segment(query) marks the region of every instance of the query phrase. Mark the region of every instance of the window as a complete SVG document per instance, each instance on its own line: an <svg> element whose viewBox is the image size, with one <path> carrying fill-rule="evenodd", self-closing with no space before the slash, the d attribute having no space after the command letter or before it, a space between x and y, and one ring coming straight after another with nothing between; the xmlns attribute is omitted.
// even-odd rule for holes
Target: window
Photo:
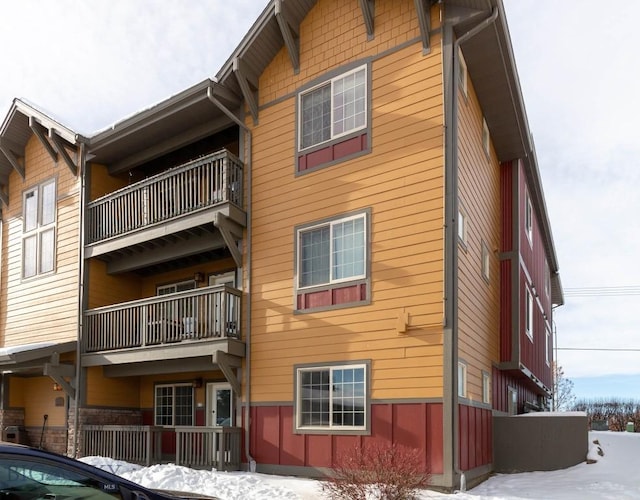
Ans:
<svg viewBox="0 0 640 500"><path fill-rule="evenodd" d="M162 385L157 385L155 389L155 425L165 426L194 425L193 410L193 386L190 382L189 384Z"/></svg>
<svg viewBox="0 0 640 500"><path fill-rule="evenodd" d="M528 337L533 341L533 296L530 290L526 287L525 314L525 331Z"/></svg>
<svg viewBox="0 0 640 500"><path fill-rule="evenodd" d="M467 367L466 363L459 361L458 364L458 396L465 398L467 397Z"/></svg>
<svg viewBox="0 0 640 500"><path fill-rule="evenodd" d="M483 370L482 375L482 401L487 404L491 404L491 375Z"/></svg>
<svg viewBox="0 0 640 500"><path fill-rule="evenodd" d="M465 245L467 241L468 226L468 222L466 214L463 209L459 208L458 211L458 216L457 220L458 224L457 231L459 241Z"/></svg>
<svg viewBox="0 0 640 500"><path fill-rule="evenodd" d="M23 224L22 247L22 278L28 278L54 271L55 265L56 208L56 186L55 179L52 179L23 193Z"/></svg>
<svg viewBox="0 0 640 500"><path fill-rule="evenodd" d="M551 283L550 282L550 271L547 259L545 257L544 270L544 282L545 294L547 298L550 296Z"/></svg>
<svg viewBox="0 0 640 500"><path fill-rule="evenodd" d="M366 364L352 365L296 368L296 427L300 430L310 429L331 430L366 430L368 409L367 401L368 381L368 372Z"/></svg>
<svg viewBox="0 0 640 500"><path fill-rule="evenodd" d="M463 55L461 50L458 51L458 82L461 89L466 98L468 92L468 85L467 81L468 75L466 62Z"/></svg>
<svg viewBox="0 0 640 500"><path fill-rule="evenodd" d="M302 288L343 282L366 277L366 250L367 246L366 213L352 216L298 230L298 287Z"/></svg>
<svg viewBox="0 0 640 500"><path fill-rule="evenodd" d="M508 402L507 400L508 407L508 411L509 415L516 415L517 413L518 400L517 397L517 389L510 387L508 387Z"/></svg>
<svg viewBox="0 0 640 500"><path fill-rule="evenodd" d="M485 119L483 118L482 136L482 140L483 148L486 154L489 155L490 153L490 136L488 126Z"/></svg>
<svg viewBox="0 0 640 500"><path fill-rule="evenodd" d="M551 351L551 335L549 329L546 329L545 344L545 357L546 365L550 367Z"/></svg>
<svg viewBox="0 0 640 500"><path fill-rule="evenodd" d="M532 244L533 240L533 214L531 200L527 192L525 199L525 230L530 243Z"/></svg>
<svg viewBox="0 0 640 500"><path fill-rule="evenodd" d="M300 95L300 118L299 150L303 150L367 127L367 80L366 67L360 67L324 83Z"/></svg>
<svg viewBox="0 0 640 500"><path fill-rule="evenodd" d="M482 243L481 266L482 275L485 280L489 282L490 276L490 254L489 249L485 241L483 239Z"/></svg>

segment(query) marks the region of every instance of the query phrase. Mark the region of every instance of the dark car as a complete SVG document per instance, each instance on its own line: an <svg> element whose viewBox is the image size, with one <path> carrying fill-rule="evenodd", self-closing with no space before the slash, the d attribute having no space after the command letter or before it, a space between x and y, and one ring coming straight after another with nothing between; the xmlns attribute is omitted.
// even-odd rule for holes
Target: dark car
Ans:
<svg viewBox="0 0 640 500"><path fill-rule="evenodd" d="M76 460L61 455L16 444L0 442L0 500L74 499L109 500L119 499L124 500L158 500L188 498L214 498L187 493L166 492L146 488L116 475Z"/></svg>

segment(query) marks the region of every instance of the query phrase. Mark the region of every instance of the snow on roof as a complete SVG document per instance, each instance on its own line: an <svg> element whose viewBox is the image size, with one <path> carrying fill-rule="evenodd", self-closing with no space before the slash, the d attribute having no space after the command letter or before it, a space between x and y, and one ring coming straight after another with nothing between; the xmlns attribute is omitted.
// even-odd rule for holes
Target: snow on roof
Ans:
<svg viewBox="0 0 640 500"><path fill-rule="evenodd" d="M41 342L39 343L25 344L7 347L0 348L0 356L10 356L18 353L50 347L57 344L53 342Z"/></svg>

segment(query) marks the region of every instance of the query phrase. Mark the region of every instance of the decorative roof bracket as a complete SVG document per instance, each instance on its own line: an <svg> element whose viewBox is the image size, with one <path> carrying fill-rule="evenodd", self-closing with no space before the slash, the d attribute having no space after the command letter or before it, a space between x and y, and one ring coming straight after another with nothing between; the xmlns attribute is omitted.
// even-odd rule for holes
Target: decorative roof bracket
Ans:
<svg viewBox="0 0 640 500"><path fill-rule="evenodd" d="M242 228L234 222L221 213L219 212L214 215L214 226L218 228L238 268L242 268L242 253L238 247L237 240L242 239Z"/></svg>
<svg viewBox="0 0 640 500"><path fill-rule="evenodd" d="M430 52L430 38L429 34L430 22L430 4L428 0L414 0L416 10L417 14L423 48L423 54L426 54Z"/></svg>
<svg viewBox="0 0 640 500"><path fill-rule="evenodd" d="M247 103L255 124L258 120L258 113L257 92L252 89L258 89L258 80L244 61L238 57L233 60L233 70L236 77L244 98Z"/></svg>
<svg viewBox="0 0 640 500"><path fill-rule="evenodd" d="M372 39L374 35L374 14L375 0L359 0L360 5L362 12L367 33L369 39Z"/></svg>
<svg viewBox="0 0 640 500"><path fill-rule="evenodd" d="M288 51L295 74L299 74L299 27L291 23L282 0L275 0L275 16L281 31L284 43Z"/></svg>
<svg viewBox="0 0 640 500"><path fill-rule="evenodd" d="M43 146L54 162L58 162L58 155L56 151L51 144L45 135L45 129L33 116L29 116L29 126L34 134L40 141Z"/></svg>
<svg viewBox="0 0 640 500"><path fill-rule="evenodd" d="M57 133L55 129L49 129L49 138L52 142L56 152L58 153L75 177L78 173L78 167L71 158L67 152L65 148L61 138Z"/></svg>
<svg viewBox="0 0 640 500"><path fill-rule="evenodd" d="M22 178L24 181L25 177L25 168L21 165L15 152L21 153L21 156L24 157L24 148L3 137L0 137L0 150L11 164L16 171Z"/></svg>
<svg viewBox="0 0 640 500"><path fill-rule="evenodd" d="M72 381L75 380L75 375L76 371L74 365L68 364L60 364L59 359L59 353L54 353L50 359L51 362L44 364L43 374L50 377L52 379L64 390L71 399L75 399L75 389L70 382L64 379L69 377Z"/></svg>

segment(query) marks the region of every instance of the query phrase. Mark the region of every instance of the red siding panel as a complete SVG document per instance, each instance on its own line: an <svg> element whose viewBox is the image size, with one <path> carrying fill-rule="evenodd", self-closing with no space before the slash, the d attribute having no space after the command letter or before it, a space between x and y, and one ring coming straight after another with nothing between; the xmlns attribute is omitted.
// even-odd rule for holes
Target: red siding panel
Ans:
<svg viewBox="0 0 640 500"><path fill-rule="evenodd" d="M297 299L297 309L302 310L335 305L355 303L364 301L367 297L367 285L363 283L357 285L343 286L339 286L326 290L311 292L303 292L298 294Z"/></svg>
<svg viewBox="0 0 640 500"><path fill-rule="evenodd" d="M252 407L251 452L257 463L290 466L331 467L339 455L359 444L370 442L385 444L395 444L423 450L423 466L430 469L431 473L440 474L443 470L442 404L410 403L406 404L372 404L371 409L371 436L335 435L299 435L293 433L293 411L291 406L266 406Z"/></svg>
<svg viewBox="0 0 640 500"><path fill-rule="evenodd" d="M460 462L460 468L466 471L492 463L492 438L491 409L481 408L465 405L459 405L459 428L460 438L459 442Z"/></svg>
<svg viewBox="0 0 640 500"><path fill-rule="evenodd" d="M307 153L298 155L298 171L300 172L339 160L366 150L368 143L368 135L366 133L338 142L336 142L320 149Z"/></svg>

